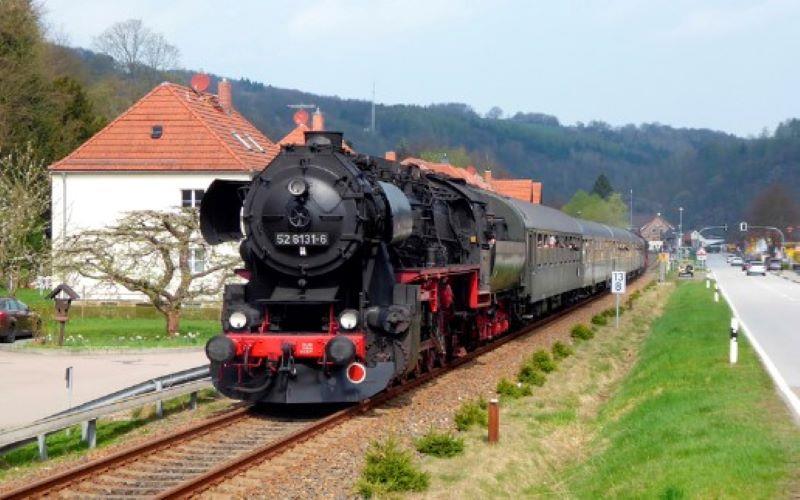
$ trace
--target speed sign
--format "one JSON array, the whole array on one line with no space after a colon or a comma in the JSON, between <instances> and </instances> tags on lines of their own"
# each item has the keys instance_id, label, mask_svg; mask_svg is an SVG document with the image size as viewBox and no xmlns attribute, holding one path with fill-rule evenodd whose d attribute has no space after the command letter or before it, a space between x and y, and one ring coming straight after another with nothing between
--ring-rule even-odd
<instances>
[{"instance_id":1,"label":"speed sign","mask_svg":"<svg viewBox=\"0 0 800 500\"><path fill-rule=\"evenodd\" d=\"M611 292L614 294L624 294L626 290L626 273L621 271L612 271Z\"/></svg>"}]
</instances>

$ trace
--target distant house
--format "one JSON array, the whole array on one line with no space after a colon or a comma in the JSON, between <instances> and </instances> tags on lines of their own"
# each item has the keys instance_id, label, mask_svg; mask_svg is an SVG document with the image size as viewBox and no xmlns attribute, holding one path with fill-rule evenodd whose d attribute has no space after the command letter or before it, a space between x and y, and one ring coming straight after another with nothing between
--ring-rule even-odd
<instances>
[{"instance_id":1,"label":"distant house","mask_svg":"<svg viewBox=\"0 0 800 500\"><path fill-rule=\"evenodd\" d=\"M648 241L649 250L654 251L660 251L669 245L668 241L675 239L675 227L659 214L641 225L639 229L639 233L644 239Z\"/></svg>"},{"instance_id":2,"label":"distant house","mask_svg":"<svg viewBox=\"0 0 800 500\"><path fill-rule=\"evenodd\" d=\"M280 149L233 108L231 84L222 79L215 94L200 92L178 84L162 83L138 101L102 130L70 154L50 166L52 185L52 236L54 243L85 229L105 227L114 223L123 213L139 210L164 210L176 207L197 207L211 181L216 178L246 180L272 160ZM103 286L84 280L71 285L80 293L93 300L138 300L138 296L114 287ZM192 257L194 266L203 266L203 251L199 249Z\"/></svg>"}]
</instances>

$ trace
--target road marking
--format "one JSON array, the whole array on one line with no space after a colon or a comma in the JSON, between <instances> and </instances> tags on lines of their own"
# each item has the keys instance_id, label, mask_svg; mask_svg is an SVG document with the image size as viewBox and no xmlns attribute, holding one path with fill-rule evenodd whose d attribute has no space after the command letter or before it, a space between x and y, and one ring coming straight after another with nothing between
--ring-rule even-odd
<instances>
[{"instance_id":1,"label":"road marking","mask_svg":"<svg viewBox=\"0 0 800 500\"><path fill-rule=\"evenodd\" d=\"M732 301L725 291L724 287L718 282L718 287L729 306L739 321L740 327L744 332L748 340L756 351L761 361L776 385L782 397L792 411L795 422L800 425L800 397L793 391L764 350L742 318Z\"/></svg>"}]
</instances>

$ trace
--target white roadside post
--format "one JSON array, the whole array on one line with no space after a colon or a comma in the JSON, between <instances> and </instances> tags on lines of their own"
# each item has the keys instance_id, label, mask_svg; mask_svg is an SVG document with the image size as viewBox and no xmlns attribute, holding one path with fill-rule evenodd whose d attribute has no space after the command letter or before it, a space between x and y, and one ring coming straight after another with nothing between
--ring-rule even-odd
<instances>
[{"instance_id":1,"label":"white roadside post","mask_svg":"<svg viewBox=\"0 0 800 500\"><path fill-rule=\"evenodd\" d=\"M710 280L708 279L705 280L705 285L708 290L710 287Z\"/></svg>"},{"instance_id":2,"label":"white roadside post","mask_svg":"<svg viewBox=\"0 0 800 500\"><path fill-rule=\"evenodd\" d=\"M616 299L616 320L615 325L618 329L619 323L619 311L620 295L624 294L626 290L626 273L622 271L613 271L612 275L611 292L615 295Z\"/></svg>"},{"instance_id":3,"label":"white roadside post","mask_svg":"<svg viewBox=\"0 0 800 500\"><path fill-rule=\"evenodd\" d=\"M738 336L739 322L736 317L732 317L730 323L730 347L729 358L730 364L736 364L738 360L738 342L737 338Z\"/></svg>"},{"instance_id":4,"label":"white roadside post","mask_svg":"<svg viewBox=\"0 0 800 500\"><path fill-rule=\"evenodd\" d=\"M719 301L719 294L716 290L714 293L714 301L718 303Z\"/></svg>"}]
</instances>

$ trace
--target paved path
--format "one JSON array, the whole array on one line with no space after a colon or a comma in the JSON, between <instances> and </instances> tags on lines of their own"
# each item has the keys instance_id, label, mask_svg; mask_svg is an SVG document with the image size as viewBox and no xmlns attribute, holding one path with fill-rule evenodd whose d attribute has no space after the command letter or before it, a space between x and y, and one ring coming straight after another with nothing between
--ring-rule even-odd
<instances>
[{"instance_id":1,"label":"paved path","mask_svg":"<svg viewBox=\"0 0 800 500\"><path fill-rule=\"evenodd\" d=\"M748 276L738 267L733 267L725 263L724 257L710 254L708 262L720 285L725 291L728 298L765 352L794 393L800 396L800 283L785 279L770 273L765 277L757 276Z\"/></svg>"},{"instance_id":2,"label":"paved path","mask_svg":"<svg viewBox=\"0 0 800 500\"><path fill-rule=\"evenodd\" d=\"M0 428L28 423L67 408L67 393L65 387L65 369L70 366L74 367L73 405L77 405L115 391L155 377L184 369L192 368L208 362L201 348L195 351L111 354L43 354L20 351L0 351Z\"/></svg>"}]
</instances>

